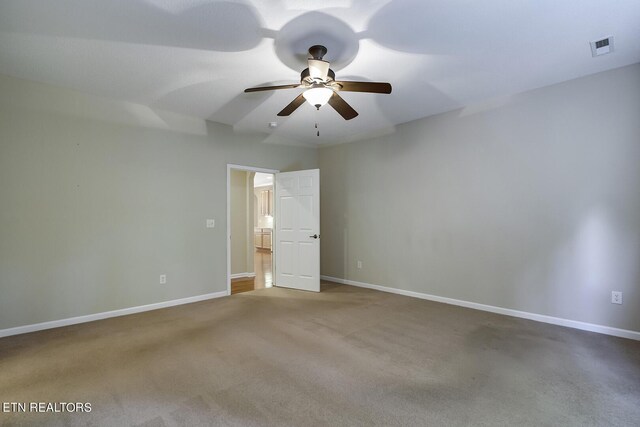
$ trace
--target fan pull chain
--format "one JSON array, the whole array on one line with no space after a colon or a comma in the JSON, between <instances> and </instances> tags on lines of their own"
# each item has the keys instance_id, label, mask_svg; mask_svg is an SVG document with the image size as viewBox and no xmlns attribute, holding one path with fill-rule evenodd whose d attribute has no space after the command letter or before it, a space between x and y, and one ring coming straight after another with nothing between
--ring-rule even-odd
<instances>
[{"instance_id":1,"label":"fan pull chain","mask_svg":"<svg viewBox=\"0 0 640 427\"><path fill-rule=\"evenodd\" d=\"M318 129L318 123L315 123L315 129ZM319 130L317 130L317 131L317 135L319 138L320 134Z\"/></svg>"}]
</instances>

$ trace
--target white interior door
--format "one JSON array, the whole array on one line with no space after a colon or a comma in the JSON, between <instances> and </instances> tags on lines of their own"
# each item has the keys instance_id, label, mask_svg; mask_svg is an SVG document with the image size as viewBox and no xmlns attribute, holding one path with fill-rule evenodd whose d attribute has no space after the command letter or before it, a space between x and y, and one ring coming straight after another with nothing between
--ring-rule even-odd
<instances>
[{"instance_id":1,"label":"white interior door","mask_svg":"<svg viewBox=\"0 0 640 427\"><path fill-rule=\"evenodd\" d=\"M275 174L275 195L276 199L275 222L276 232L275 273L275 286L320 292L320 264L319 169L300 171L279 173Z\"/></svg>"}]
</instances>

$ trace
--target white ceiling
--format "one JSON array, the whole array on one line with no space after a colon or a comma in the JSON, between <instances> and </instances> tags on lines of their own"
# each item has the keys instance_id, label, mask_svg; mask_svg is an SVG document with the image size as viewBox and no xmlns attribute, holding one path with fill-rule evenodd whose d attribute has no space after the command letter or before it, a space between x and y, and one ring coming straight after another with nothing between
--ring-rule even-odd
<instances>
[{"instance_id":1,"label":"white ceiling","mask_svg":"<svg viewBox=\"0 0 640 427\"><path fill-rule=\"evenodd\" d=\"M0 0L0 73L66 87L106 97L139 103L160 110L166 110L233 125L238 132L264 133L266 142L325 144L343 142L392 131L400 123L640 61L640 0L559 0L322 0L269 0L235 1L179 0ZM299 89L243 94L246 87L297 82L305 65L306 49L313 44L324 44L338 80L388 81L394 86L392 95L341 93L361 115L347 122L327 105L318 112L307 103L286 119L275 115L299 93ZM611 35L615 36L615 53L593 59L588 42ZM320 138L315 135L314 123L319 122ZM275 130L267 126L273 120L279 124Z\"/></svg>"}]
</instances>

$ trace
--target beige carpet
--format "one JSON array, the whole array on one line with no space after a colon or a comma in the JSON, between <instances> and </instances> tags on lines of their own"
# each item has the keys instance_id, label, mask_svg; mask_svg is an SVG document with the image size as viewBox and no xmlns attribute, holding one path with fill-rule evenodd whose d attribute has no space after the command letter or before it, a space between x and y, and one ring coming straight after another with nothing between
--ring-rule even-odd
<instances>
[{"instance_id":1,"label":"beige carpet","mask_svg":"<svg viewBox=\"0 0 640 427\"><path fill-rule=\"evenodd\" d=\"M598 425L640 425L640 342L606 336L348 286L326 285L319 294L273 288L254 291L220 299L31 334L0 339L0 400L7 402L91 402L91 414L0 413L1 425L143 425L147 426L262 425L314 426L319 425Z\"/></svg>"}]
</instances>

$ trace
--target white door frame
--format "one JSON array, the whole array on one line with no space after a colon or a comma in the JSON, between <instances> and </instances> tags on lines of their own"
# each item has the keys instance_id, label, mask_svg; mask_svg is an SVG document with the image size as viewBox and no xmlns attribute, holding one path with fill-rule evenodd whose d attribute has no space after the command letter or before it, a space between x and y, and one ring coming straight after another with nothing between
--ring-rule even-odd
<instances>
[{"instance_id":1,"label":"white door frame","mask_svg":"<svg viewBox=\"0 0 640 427\"><path fill-rule=\"evenodd\" d=\"M227 198L226 202L227 208L227 273L226 277L227 281L227 295L231 295L231 240L230 195L230 187L231 171L232 169L252 172L257 172L273 174L279 173L279 170L270 169L232 164L227 164ZM274 238L274 234L272 234L272 269L274 269L276 256L275 245L273 245ZM274 232L275 234L275 205L274 207Z\"/></svg>"}]
</instances>

